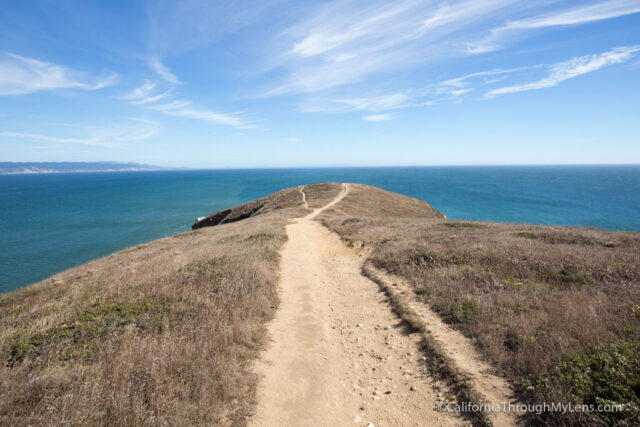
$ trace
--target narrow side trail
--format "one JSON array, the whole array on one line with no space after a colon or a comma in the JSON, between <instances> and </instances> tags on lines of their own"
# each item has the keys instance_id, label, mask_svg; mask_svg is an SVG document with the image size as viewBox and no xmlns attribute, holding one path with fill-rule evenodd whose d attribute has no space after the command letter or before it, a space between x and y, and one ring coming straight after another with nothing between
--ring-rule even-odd
<instances>
[{"instance_id":1,"label":"narrow side trail","mask_svg":"<svg viewBox=\"0 0 640 427\"><path fill-rule=\"evenodd\" d=\"M436 406L445 402L446 388L427 373L418 345L420 334L407 330L399 318L392 313L384 295L375 283L360 274L364 259L343 244L338 237L313 219L323 210L339 202L350 190L345 183L342 191L332 202L287 226L288 241L282 250L281 284L281 305L269 327L272 342L256 369L262 380L258 390L258 406L251 423L258 426L297 426L390 425L413 426L461 425L465 422L455 414L437 411Z\"/></svg>"}]
</instances>

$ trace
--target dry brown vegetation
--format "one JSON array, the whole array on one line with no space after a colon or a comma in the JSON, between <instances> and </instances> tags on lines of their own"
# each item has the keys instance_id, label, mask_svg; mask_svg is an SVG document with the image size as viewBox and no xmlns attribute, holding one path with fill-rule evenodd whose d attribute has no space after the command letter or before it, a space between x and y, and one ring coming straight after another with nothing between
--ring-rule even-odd
<instances>
[{"instance_id":1,"label":"dry brown vegetation","mask_svg":"<svg viewBox=\"0 0 640 427\"><path fill-rule=\"evenodd\" d=\"M190 424L243 425L252 414L256 380L249 367L265 341L265 321L271 317L277 304L278 250L286 239L284 227L288 219L306 214L299 187L209 217L221 224L140 245L59 274L44 281L0 297L0 424L21 425L48 424ZM355 183L345 199L320 215L319 219L348 242L371 248L370 260L378 267L405 278L413 286L416 296L469 337L484 358L515 385L524 402L624 403L624 412L575 415L544 414L530 421L543 424L632 424L640 414L640 234L588 229L451 221L424 202ZM333 199L340 189L339 183L308 185L304 189L310 208L321 207Z\"/></svg>"},{"instance_id":2,"label":"dry brown vegetation","mask_svg":"<svg viewBox=\"0 0 640 427\"><path fill-rule=\"evenodd\" d=\"M303 187L303 191L305 192L308 205L312 209L323 207L334 199L338 194L342 188L342 183L321 183L319 184L315 184Z\"/></svg>"},{"instance_id":3,"label":"dry brown vegetation","mask_svg":"<svg viewBox=\"0 0 640 427\"><path fill-rule=\"evenodd\" d=\"M300 203L301 195L299 188L292 188L290 189L285 189L265 197L253 200L246 203L216 212L197 221L192 225L192 229L196 229L234 222L253 217L266 213L276 213L280 214L281 209Z\"/></svg>"},{"instance_id":4,"label":"dry brown vegetation","mask_svg":"<svg viewBox=\"0 0 640 427\"><path fill-rule=\"evenodd\" d=\"M612 403L625 405L624 412L559 415L546 413L530 421L545 424L634 424L640 415L640 234L589 229L451 221L438 218L413 200L399 198L377 189L370 191L364 186L358 186L337 206L319 216L324 224L341 235L346 241L373 248L370 259L375 266L403 277L409 281L418 297L441 315L443 319L463 331L473 342L483 357L490 362L517 387L519 398L528 403L553 402L597 404Z\"/></svg>"},{"instance_id":5,"label":"dry brown vegetation","mask_svg":"<svg viewBox=\"0 0 640 427\"><path fill-rule=\"evenodd\" d=\"M134 247L59 274L39 283L0 297L0 425L82 424L103 425L183 425L190 424L243 425L252 412L256 379L249 367L265 340L265 321L270 318L277 304L276 286L279 262L278 250L286 239L284 227L288 219L306 214L298 188L283 191L266 199L259 215L240 222L196 230ZM318 196L311 185L305 191L320 203L326 196L326 188L320 186Z\"/></svg>"}]
</instances>

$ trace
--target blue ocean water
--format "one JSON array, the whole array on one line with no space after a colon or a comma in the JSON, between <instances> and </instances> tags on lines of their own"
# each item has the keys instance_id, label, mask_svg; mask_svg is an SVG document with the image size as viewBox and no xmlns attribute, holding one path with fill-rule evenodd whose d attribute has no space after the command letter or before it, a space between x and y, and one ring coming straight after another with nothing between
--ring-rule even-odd
<instances>
[{"instance_id":1,"label":"blue ocean water","mask_svg":"<svg viewBox=\"0 0 640 427\"><path fill-rule=\"evenodd\" d=\"M528 166L524 167L422 167L175 171L28 175L0 175L0 292L5 292L42 279L60 271L133 245L189 230L195 218L230 206L257 198L287 187L320 182L334 181L366 183L425 200L452 219L461 219L600 227L606 229L640 231L640 166Z\"/></svg>"}]
</instances>

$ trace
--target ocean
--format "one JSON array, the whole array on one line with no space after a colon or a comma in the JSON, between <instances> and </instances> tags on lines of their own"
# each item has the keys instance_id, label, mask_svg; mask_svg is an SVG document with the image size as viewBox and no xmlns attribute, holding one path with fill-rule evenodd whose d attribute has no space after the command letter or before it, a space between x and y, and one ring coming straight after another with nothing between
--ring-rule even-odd
<instances>
[{"instance_id":1,"label":"ocean","mask_svg":"<svg viewBox=\"0 0 640 427\"><path fill-rule=\"evenodd\" d=\"M640 231L640 166L519 166L515 167L426 167L219 170L0 175L0 292L6 292L37 281L63 270L130 246L189 230L195 218L293 186L330 181L364 183L425 200L451 219L459 219L595 227L614 230Z\"/></svg>"}]
</instances>

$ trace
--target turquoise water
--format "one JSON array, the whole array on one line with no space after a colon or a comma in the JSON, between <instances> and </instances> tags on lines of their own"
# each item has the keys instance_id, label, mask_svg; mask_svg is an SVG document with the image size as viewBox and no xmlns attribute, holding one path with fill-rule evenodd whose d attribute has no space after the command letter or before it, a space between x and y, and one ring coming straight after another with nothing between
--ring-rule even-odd
<instances>
[{"instance_id":1,"label":"turquoise water","mask_svg":"<svg viewBox=\"0 0 640 427\"><path fill-rule=\"evenodd\" d=\"M493 221L586 226L618 230L640 231L640 166L555 167L433 167L411 168L362 168L139 172L23 175L0 175L0 292L5 292L42 279L57 272L136 244L188 230L196 217L203 216L223 208L254 199L287 187L318 182L335 181L366 183L425 200L452 219L488 220Z\"/></svg>"}]
</instances>

